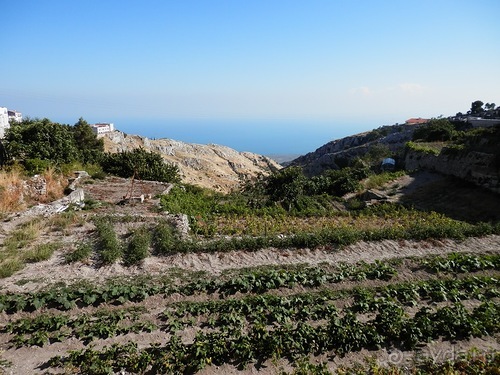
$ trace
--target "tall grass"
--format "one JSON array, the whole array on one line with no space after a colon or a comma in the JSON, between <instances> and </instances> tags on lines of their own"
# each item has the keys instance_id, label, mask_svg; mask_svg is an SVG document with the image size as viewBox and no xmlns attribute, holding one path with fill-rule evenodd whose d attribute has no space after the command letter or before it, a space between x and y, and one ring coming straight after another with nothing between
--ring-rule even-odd
<instances>
[{"instance_id":1,"label":"tall grass","mask_svg":"<svg viewBox=\"0 0 500 375\"><path fill-rule=\"evenodd\" d=\"M65 254L65 259L66 263L73 263L79 261L85 261L91 257L93 249L93 245L91 241L85 241L79 244L78 244L76 248L72 251Z\"/></svg>"},{"instance_id":2,"label":"tall grass","mask_svg":"<svg viewBox=\"0 0 500 375\"><path fill-rule=\"evenodd\" d=\"M34 263L50 259L56 249L57 250L61 245L57 243L45 243L43 244L39 244L25 252L22 256L23 261L29 263Z\"/></svg>"},{"instance_id":3,"label":"tall grass","mask_svg":"<svg viewBox=\"0 0 500 375\"><path fill-rule=\"evenodd\" d=\"M45 196L37 198L40 202L50 202L59 199L64 196L64 191L68 183L67 179L60 173L56 172L56 169L52 167L48 167L42 175L46 183L46 192ZM35 199L38 197L32 197Z\"/></svg>"},{"instance_id":4,"label":"tall grass","mask_svg":"<svg viewBox=\"0 0 500 375\"><path fill-rule=\"evenodd\" d=\"M0 171L0 217L13 212L19 211L25 208L25 204L23 200L23 185L24 177L20 169L12 169L8 171Z\"/></svg>"},{"instance_id":5,"label":"tall grass","mask_svg":"<svg viewBox=\"0 0 500 375\"><path fill-rule=\"evenodd\" d=\"M0 217L10 213L22 211L31 205L38 203L46 203L61 198L64 194L64 190L67 184L67 180L63 175L59 173L52 167L47 168L41 175L45 183L45 194L34 194L26 187L30 185L30 178L26 176L22 168L15 167L8 170L0 171Z\"/></svg>"}]
</instances>

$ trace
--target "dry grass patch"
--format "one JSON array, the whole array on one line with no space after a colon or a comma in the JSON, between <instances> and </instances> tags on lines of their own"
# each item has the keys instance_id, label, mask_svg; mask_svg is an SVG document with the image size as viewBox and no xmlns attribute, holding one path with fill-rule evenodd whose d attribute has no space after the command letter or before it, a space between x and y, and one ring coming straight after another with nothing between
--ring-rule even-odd
<instances>
[{"instance_id":1,"label":"dry grass patch","mask_svg":"<svg viewBox=\"0 0 500 375\"><path fill-rule=\"evenodd\" d=\"M56 172L54 168L49 167L42 175L46 183L46 193L44 197L40 197L40 201L45 203L53 201L59 199L63 197L65 188L68 182L66 178L61 174Z\"/></svg>"},{"instance_id":2,"label":"dry grass patch","mask_svg":"<svg viewBox=\"0 0 500 375\"><path fill-rule=\"evenodd\" d=\"M24 209L25 205L23 201L23 184L24 178L21 172L16 169L8 171L0 171L0 217L10 213Z\"/></svg>"}]
</instances>

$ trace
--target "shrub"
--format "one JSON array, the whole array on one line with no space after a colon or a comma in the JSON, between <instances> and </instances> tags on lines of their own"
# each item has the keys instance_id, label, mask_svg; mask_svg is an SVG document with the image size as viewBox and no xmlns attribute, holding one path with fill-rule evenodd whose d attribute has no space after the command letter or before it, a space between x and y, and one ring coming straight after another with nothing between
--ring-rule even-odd
<instances>
[{"instance_id":1,"label":"shrub","mask_svg":"<svg viewBox=\"0 0 500 375\"><path fill-rule=\"evenodd\" d=\"M413 140L420 140L425 142L442 141L446 141L451 140L456 133L455 129L452 123L448 119L442 118L437 119L431 119L426 126L424 125L416 129L413 134Z\"/></svg>"},{"instance_id":2,"label":"shrub","mask_svg":"<svg viewBox=\"0 0 500 375\"><path fill-rule=\"evenodd\" d=\"M111 264L121 257L122 253L122 249L119 241L116 234L112 223L108 222L101 218L96 220L95 219L95 223L98 239L97 238L98 251L101 263L106 264Z\"/></svg>"},{"instance_id":3,"label":"shrub","mask_svg":"<svg viewBox=\"0 0 500 375\"><path fill-rule=\"evenodd\" d=\"M40 174L50 167L50 161L46 160L42 160L38 158L32 158L34 159L29 159L25 160L23 164L26 171L29 175L33 175Z\"/></svg>"},{"instance_id":4,"label":"shrub","mask_svg":"<svg viewBox=\"0 0 500 375\"><path fill-rule=\"evenodd\" d=\"M179 238L177 234L172 226L165 222L160 222L157 226L154 231L153 240L153 244L155 252L160 255L168 255L174 252L179 243Z\"/></svg>"},{"instance_id":5,"label":"shrub","mask_svg":"<svg viewBox=\"0 0 500 375\"><path fill-rule=\"evenodd\" d=\"M124 249L123 256L123 261L126 266L134 265L139 263L147 257L149 252L149 248L151 240L151 236L148 228L143 227L133 232L128 243L128 246Z\"/></svg>"},{"instance_id":6,"label":"shrub","mask_svg":"<svg viewBox=\"0 0 500 375\"><path fill-rule=\"evenodd\" d=\"M178 166L165 163L160 154L153 152L148 152L141 148L132 151L128 151L112 154L106 153L101 164L104 171L122 177L127 178L134 177L138 179L165 182L180 182Z\"/></svg>"}]
</instances>

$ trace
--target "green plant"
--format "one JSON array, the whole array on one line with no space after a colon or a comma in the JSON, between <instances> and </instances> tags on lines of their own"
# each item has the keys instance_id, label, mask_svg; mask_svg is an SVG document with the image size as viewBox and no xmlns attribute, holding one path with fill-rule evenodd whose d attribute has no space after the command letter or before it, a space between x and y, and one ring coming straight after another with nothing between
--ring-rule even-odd
<instances>
[{"instance_id":1,"label":"green plant","mask_svg":"<svg viewBox=\"0 0 500 375\"><path fill-rule=\"evenodd\" d=\"M34 263L42 261L47 260L51 257L55 250L57 250L61 245L58 243L46 243L44 244L40 244L35 246L34 248L30 249L23 253L22 257L24 261L30 263Z\"/></svg>"},{"instance_id":2,"label":"green plant","mask_svg":"<svg viewBox=\"0 0 500 375\"><path fill-rule=\"evenodd\" d=\"M123 261L126 266L131 266L139 263L147 257L149 253L149 248L151 241L151 236L148 227L143 227L134 231L131 235L128 244L125 248L123 252Z\"/></svg>"},{"instance_id":3,"label":"green plant","mask_svg":"<svg viewBox=\"0 0 500 375\"><path fill-rule=\"evenodd\" d=\"M85 241L77 245L76 249L70 252L66 253L64 257L66 263L73 263L79 261L83 261L87 259L91 256L93 249L93 244L89 241Z\"/></svg>"},{"instance_id":4,"label":"green plant","mask_svg":"<svg viewBox=\"0 0 500 375\"><path fill-rule=\"evenodd\" d=\"M178 245L180 241L178 234L172 226L167 223L163 221L163 222L158 223L153 232L153 244L155 252L160 255L168 255L175 252Z\"/></svg>"},{"instance_id":5,"label":"green plant","mask_svg":"<svg viewBox=\"0 0 500 375\"><path fill-rule=\"evenodd\" d=\"M406 143L406 147L407 149L428 154L437 155L439 155L440 151L440 148L436 147L431 146L433 145L428 144L424 144L418 143L411 141L410 141Z\"/></svg>"},{"instance_id":6,"label":"green plant","mask_svg":"<svg viewBox=\"0 0 500 375\"><path fill-rule=\"evenodd\" d=\"M19 259L15 258L13 259L8 259L0 262L0 278L4 278L12 276L14 273L20 270L24 267L24 265Z\"/></svg>"},{"instance_id":7,"label":"green plant","mask_svg":"<svg viewBox=\"0 0 500 375\"><path fill-rule=\"evenodd\" d=\"M121 257L122 253L122 248L114 229L113 224L103 218L97 218L94 222L96 227L97 237L97 249L100 259L103 264L112 264Z\"/></svg>"},{"instance_id":8,"label":"green plant","mask_svg":"<svg viewBox=\"0 0 500 375\"><path fill-rule=\"evenodd\" d=\"M167 182L180 182L179 171L177 166L165 163L160 154L151 151L149 152L141 148L130 151L126 151L118 153L106 153L103 158L101 164L104 172L127 178L134 177L138 179Z\"/></svg>"}]
</instances>

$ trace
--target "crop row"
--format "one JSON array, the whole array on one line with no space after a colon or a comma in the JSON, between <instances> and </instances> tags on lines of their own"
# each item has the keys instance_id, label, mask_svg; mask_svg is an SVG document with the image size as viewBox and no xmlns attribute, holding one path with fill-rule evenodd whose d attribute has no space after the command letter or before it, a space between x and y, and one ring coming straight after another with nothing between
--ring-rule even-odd
<instances>
[{"instance_id":1,"label":"crop row","mask_svg":"<svg viewBox=\"0 0 500 375\"><path fill-rule=\"evenodd\" d=\"M42 346L49 343L60 342L70 337L75 337L86 343L98 338L103 339L126 333L150 332L157 328L153 323L140 319L140 315L145 309L132 308L127 309L115 310L103 310L93 315L85 314L74 317L68 315L58 314L46 314L40 315L34 318L23 318L8 324L3 331L14 334L13 342L17 347L26 346Z\"/></svg>"},{"instance_id":2,"label":"crop row","mask_svg":"<svg viewBox=\"0 0 500 375\"><path fill-rule=\"evenodd\" d=\"M317 287L346 280L353 280L357 281L366 279L389 280L397 274L397 270L389 263L377 261L373 263L363 263L355 265L341 264L331 271L321 267L298 267L294 269L278 269L274 268L245 271L227 278L199 278L193 281L177 285L171 281L159 282L154 282L150 280L128 281L114 281L100 286L84 284L54 288L41 292L16 294L12 293L0 294L0 312L15 313L19 311L32 311L44 308L53 308L61 310L68 310L76 307L95 306L105 303L122 304L128 301L139 302L152 295L163 294L169 295L176 293L191 295L198 293L218 293L223 296L231 295L237 293L262 293L279 288L290 288L295 286L312 287ZM452 254L447 257L437 257L428 262L428 268L432 270L443 268L443 264L455 272L465 272L500 268L500 257L496 255L456 255ZM447 266L452 261L453 267Z\"/></svg>"},{"instance_id":3,"label":"crop row","mask_svg":"<svg viewBox=\"0 0 500 375\"><path fill-rule=\"evenodd\" d=\"M390 304L380 306L374 319L362 322L354 314L348 313L341 315L334 309L325 324L310 324L305 322L268 326L256 324L244 329L197 333L192 343L183 343L179 336L173 335L166 345L153 345L140 351L135 344L115 345L101 351L90 349L71 351L67 357L53 357L48 364L53 367L74 367L84 374L98 374L125 370L134 373L142 373L147 370L153 373L194 373L211 364L220 365L228 363L243 367L252 362L262 362L272 358L286 358L292 360L313 354L333 353L339 355L363 349L375 349L383 347L395 346L405 349L413 349L419 344L435 339L458 340L475 336L492 335L500 330L500 306L493 302L485 302L469 312L459 303L439 308L435 311L425 308L420 309L412 318Z\"/></svg>"},{"instance_id":4,"label":"crop row","mask_svg":"<svg viewBox=\"0 0 500 375\"><path fill-rule=\"evenodd\" d=\"M391 265L379 262L369 264L345 265L332 272L328 272L320 267L307 267L302 269L288 270L280 270L272 269L243 273L226 280L216 278L200 279L181 285L174 285L170 283L157 284L149 282L129 283L121 283L113 282L105 286L79 285L75 287L62 287L42 292L22 294L0 294L0 312L14 313L20 311L31 311L46 307L55 308L61 310L68 310L72 308L92 305L97 306L103 303L123 304L128 301L138 302L143 300L149 296L163 293L167 295L178 293L185 295L192 295L196 293L219 293L223 295L228 295L240 292L247 292L262 293L272 289L283 287L291 287L298 285L309 287L317 286L332 282L338 282L347 278L362 280L366 278L388 280L397 273Z\"/></svg>"},{"instance_id":5,"label":"crop row","mask_svg":"<svg viewBox=\"0 0 500 375\"><path fill-rule=\"evenodd\" d=\"M157 317L160 323L155 324L138 316L146 310L135 308L108 311L104 310L92 316L87 314L72 318L61 314L54 315L44 314L34 318L22 318L7 325L5 331L14 334L13 343L18 346L42 345L62 340L69 337L75 337L87 343L97 338L106 338L131 332L150 331L157 329L175 334L187 327L196 325L202 328L227 331L239 330L253 326L267 326L293 324L297 322L320 322L329 318L340 311L334 304L336 300L354 296L354 302L342 309L342 314L376 313L390 307L394 313L399 312L399 317L404 316L404 306L409 304L414 305L426 298L427 302L440 302L447 294L462 297L449 300L453 302L474 298L485 301L499 295L498 288L500 283L497 279L489 277L480 278L472 277L464 280L431 280L414 284L408 283L372 289L353 289L350 295L345 292L326 291L303 293L290 296L278 296L269 294L248 296L237 299L215 300L204 302L183 302L170 305ZM413 290L411 303L402 291Z\"/></svg>"},{"instance_id":6,"label":"crop row","mask_svg":"<svg viewBox=\"0 0 500 375\"><path fill-rule=\"evenodd\" d=\"M495 269L496 270L500 269L500 254L486 254L478 255L459 253L452 253L445 256L438 256L423 260L422 263L429 269L435 272L451 272L456 273L473 272L481 270Z\"/></svg>"},{"instance_id":7,"label":"crop row","mask_svg":"<svg viewBox=\"0 0 500 375\"><path fill-rule=\"evenodd\" d=\"M415 306L423 302L432 303L445 301L458 302L462 300L477 299L483 301L487 301L500 295L499 289L500 283L498 279L490 277L471 277L461 280L454 279L444 280L430 280L421 282L396 284L377 288L358 288L348 291L335 291L325 290L318 292L303 293L290 296L260 295L243 297L245 298L202 302L183 302L170 306L159 316L166 323L164 330L175 333L187 326L191 326L196 323L212 329L217 328L224 330L238 329L247 325L259 324L263 325L284 324L299 321L320 321L328 318L332 312L337 311L334 301L353 296L353 302L341 310L353 314L376 312L383 306L391 305L394 309L403 312L405 306Z\"/></svg>"},{"instance_id":8,"label":"crop row","mask_svg":"<svg viewBox=\"0 0 500 375\"><path fill-rule=\"evenodd\" d=\"M476 237L494 234L500 234L500 225L492 225L487 223L471 224L444 218L438 222L421 220L416 219L412 222L401 225L384 226L373 228L358 228L349 224L323 228L318 228L308 231L299 231L293 234L281 235L258 234L253 236L247 235L229 238L220 238L206 241L184 240L178 240L165 254L196 252L223 252L239 250L255 251L264 248L312 248L320 246L346 246L361 241L400 240L422 240L447 238L463 240L468 237Z\"/></svg>"}]
</instances>

